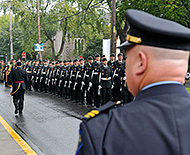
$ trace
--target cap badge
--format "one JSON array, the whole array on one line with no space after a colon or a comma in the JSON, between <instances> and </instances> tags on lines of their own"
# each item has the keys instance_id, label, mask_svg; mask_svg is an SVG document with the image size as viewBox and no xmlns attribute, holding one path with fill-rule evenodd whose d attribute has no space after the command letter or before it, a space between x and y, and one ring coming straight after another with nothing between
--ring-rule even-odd
<instances>
[{"instance_id":1,"label":"cap badge","mask_svg":"<svg viewBox=\"0 0 190 155\"><path fill-rule=\"evenodd\" d=\"M126 40L132 42L137 43L141 43L142 41L143 40L139 37L132 36L128 34L127 35Z\"/></svg>"}]
</instances>

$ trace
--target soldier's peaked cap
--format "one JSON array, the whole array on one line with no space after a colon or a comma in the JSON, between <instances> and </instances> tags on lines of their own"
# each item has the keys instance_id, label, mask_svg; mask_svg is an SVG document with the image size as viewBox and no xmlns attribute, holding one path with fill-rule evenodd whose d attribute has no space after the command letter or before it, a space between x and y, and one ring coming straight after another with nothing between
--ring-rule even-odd
<instances>
[{"instance_id":1,"label":"soldier's peaked cap","mask_svg":"<svg viewBox=\"0 0 190 155\"><path fill-rule=\"evenodd\" d=\"M90 56L89 55L88 60L93 60L93 58L94 57Z\"/></svg>"},{"instance_id":2,"label":"soldier's peaked cap","mask_svg":"<svg viewBox=\"0 0 190 155\"><path fill-rule=\"evenodd\" d=\"M74 59L73 62L73 63L78 61L78 59Z\"/></svg>"},{"instance_id":3,"label":"soldier's peaked cap","mask_svg":"<svg viewBox=\"0 0 190 155\"><path fill-rule=\"evenodd\" d=\"M98 54L96 54L95 57L100 57L100 55Z\"/></svg>"},{"instance_id":4,"label":"soldier's peaked cap","mask_svg":"<svg viewBox=\"0 0 190 155\"><path fill-rule=\"evenodd\" d=\"M126 49L128 46L137 44L141 45L145 45L159 47L167 48L171 49L184 50L189 51L190 49L190 29L187 28L175 22L168 20L156 17L148 13L142 11L131 9L130 9L126 11L125 16L128 23L127 37L126 38L127 41L121 44L121 45L117 47L121 49Z\"/></svg>"}]
</instances>

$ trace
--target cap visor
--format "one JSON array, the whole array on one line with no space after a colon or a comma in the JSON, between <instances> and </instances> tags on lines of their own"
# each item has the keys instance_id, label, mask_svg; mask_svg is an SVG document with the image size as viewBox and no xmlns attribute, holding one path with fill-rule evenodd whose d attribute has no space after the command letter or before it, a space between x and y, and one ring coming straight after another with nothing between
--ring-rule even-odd
<instances>
[{"instance_id":1,"label":"cap visor","mask_svg":"<svg viewBox=\"0 0 190 155\"><path fill-rule=\"evenodd\" d=\"M127 41L123 43L120 45L116 47L120 49L125 49L129 46L134 45L134 43L131 43Z\"/></svg>"}]
</instances>

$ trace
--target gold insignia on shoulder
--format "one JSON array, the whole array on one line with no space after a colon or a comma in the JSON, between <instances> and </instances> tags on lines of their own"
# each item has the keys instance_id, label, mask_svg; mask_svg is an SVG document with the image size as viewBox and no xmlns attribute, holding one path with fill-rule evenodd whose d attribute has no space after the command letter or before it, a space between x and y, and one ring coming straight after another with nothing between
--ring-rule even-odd
<instances>
[{"instance_id":1,"label":"gold insignia on shoulder","mask_svg":"<svg viewBox=\"0 0 190 155\"><path fill-rule=\"evenodd\" d=\"M94 117L99 114L99 111L97 110L93 110L89 112L85 115L83 116L86 118L90 118Z\"/></svg>"}]
</instances>

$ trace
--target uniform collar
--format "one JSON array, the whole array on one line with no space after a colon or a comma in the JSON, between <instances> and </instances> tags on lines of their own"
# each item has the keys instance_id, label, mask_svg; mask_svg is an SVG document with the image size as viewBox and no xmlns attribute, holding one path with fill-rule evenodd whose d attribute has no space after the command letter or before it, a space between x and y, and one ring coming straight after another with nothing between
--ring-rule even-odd
<instances>
[{"instance_id":1,"label":"uniform collar","mask_svg":"<svg viewBox=\"0 0 190 155\"><path fill-rule=\"evenodd\" d=\"M151 97L159 95L172 94L181 94L190 96L189 95L189 94L185 88L182 84L163 84L159 85L153 86L144 90L139 92L136 97L135 100L138 100L151 96Z\"/></svg>"}]
</instances>

